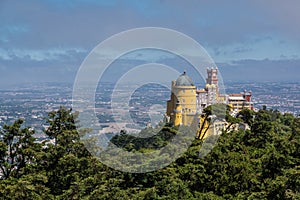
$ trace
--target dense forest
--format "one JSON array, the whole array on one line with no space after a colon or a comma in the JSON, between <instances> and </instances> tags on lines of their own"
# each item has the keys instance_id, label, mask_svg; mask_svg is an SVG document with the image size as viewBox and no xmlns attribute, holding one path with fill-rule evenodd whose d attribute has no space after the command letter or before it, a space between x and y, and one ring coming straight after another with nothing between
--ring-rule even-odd
<instances>
[{"instance_id":1,"label":"dense forest","mask_svg":"<svg viewBox=\"0 0 300 200\"><path fill-rule=\"evenodd\" d=\"M16 121L12 124L4 126L1 131L0 152L0 199L214 199L300 199L300 119L290 114L282 114L275 110L263 109L257 112L243 110L238 119L250 125L249 131L241 129L222 133L212 151L203 158L199 157L199 151L203 143L201 139L195 138L188 150L179 158L167 167L149 173L128 173L115 170L104 165L87 150L80 139L81 132L75 128L76 113L61 106L59 110L50 112L47 118L48 127L45 131L49 138L54 140L53 145L45 142L38 143L34 137L34 131L28 127L24 127L22 119ZM150 142L144 142L124 132L110 140L128 151L144 151L148 149L154 149L166 144L176 133L176 128L166 127L157 135L152 137ZM214 140L213 135L205 140Z\"/></svg>"}]
</instances>

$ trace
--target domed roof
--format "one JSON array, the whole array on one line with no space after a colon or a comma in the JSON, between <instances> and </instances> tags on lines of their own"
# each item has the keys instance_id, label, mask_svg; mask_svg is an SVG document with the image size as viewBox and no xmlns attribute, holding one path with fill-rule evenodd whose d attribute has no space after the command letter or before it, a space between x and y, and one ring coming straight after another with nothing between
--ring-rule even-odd
<instances>
[{"instance_id":1,"label":"domed roof","mask_svg":"<svg viewBox=\"0 0 300 200\"><path fill-rule=\"evenodd\" d=\"M176 81L175 85L178 86L194 86L193 80L185 73L187 72L185 72L179 76Z\"/></svg>"}]
</instances>

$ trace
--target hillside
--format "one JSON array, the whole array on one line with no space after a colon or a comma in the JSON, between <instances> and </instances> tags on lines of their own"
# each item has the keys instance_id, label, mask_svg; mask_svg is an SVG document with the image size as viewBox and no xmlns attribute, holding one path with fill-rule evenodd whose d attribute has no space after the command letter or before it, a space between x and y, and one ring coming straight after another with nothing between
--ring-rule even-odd
<instances>
[{"instance_id":1,"label":"hillside","mask_svg":"<svg viewBox=\"0 0 300 200\"><path fill-rule=\"evenodd\" d=\"M264 109L257 112L245 112L240 119L250 125L250 130L238 130L222 134L213 150L204 158L199 158L199 153L202 143L200 139L195 139L184 155L165 168L150 173L126 173L109 168L90 155L80 140L81 131L77 130L75 126L76 114L62 107L57 111L49 112L48 119L49 128L44 132L56 142L52 144L36 143L32 130L22 126L23 120L18 120L14 124L5 126L1 132L2 138L0 142L0 171L2 175L0 182L0 197L6 199L300 199L300 119L290 114L282 114L277 111ZM133 137L125 133L112 138L112 142L129 151L150 151L166 144L176 134L176 130L166 127L162 132L147 142ZM211 137L207 141L215 139Z\"/></svg>"}]
</instances>

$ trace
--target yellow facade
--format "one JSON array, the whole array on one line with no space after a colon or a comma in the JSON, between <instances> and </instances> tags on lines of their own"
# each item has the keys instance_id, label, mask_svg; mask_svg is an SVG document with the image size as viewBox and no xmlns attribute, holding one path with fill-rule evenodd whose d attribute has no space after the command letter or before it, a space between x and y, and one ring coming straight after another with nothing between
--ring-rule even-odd
<instances>
[{"instance_id":1,"label":"yellow facade","mask_svg":"<svg viewBox=\"0 0 300 200\"><path fill-rule=\"evenodd\" d=\"M178 125L182 125L186 126L191 125L194 119L197 112L196 91L196 87L193 83L190 77L187 76L184 72L176 81L172 81L172 91L171 98L167 103L167 111L166 115L170 117L170 121L176 126Z\"/></svg>"},{"instance_id":2,"label":"yellow facade","mask_svg":"<svg viewBox=\"0 0 300 200\"><path fill-rule=\"evenodd\" d=\"M198 131L197 129L196 137L202 139L202 138L205 139L210 133L211 135L211 130L209 130L209 123L206 121L204 124L205 116L201 115L200 117L199 126Z\"/></svg>"},{"instance_id":3,"label":"yellow facade","mask_svg":"<svg viewBox=\"0 0 300 200\"><path fill-rule=\"evenodd\" d=\"M212 69L207 69L207 74L206 85L204 89L197 90L192 80L185 72L181 75L180 75L176 81L172 81L171 96L170 100L167 103L166 121L169 122L175 126L197 126L196 137L203 139L212 134L220 134L228 125L224 119L213 120L207 118L203 112L206 107L215 104L227 104L231 109L232 114L246 108L253 110L253 104L251 100L252 91L245 91L240 94L233 94L227 95L223 94L219 94L218 81L218 69L210 68ZM207 117L213 117L212 115Z\"/></svg>"},{"instance_id":4,"label":"yellow facade","mask_svg":"<svg viewBox=\"0 0 300 200\"><path fill-rule=\"evenodd\" d=\"M175 107L174 118L174 126L177 126L182 125L182 114L181 112L182 108L180 104L177 104L176 109Z\"/></svg>"},{"instance_id":5,"label":"yellow facade","mask_svg":"<svg viewBox=\"0 0 300 200\"><path fill-rule=\"evenodd\" d=\"M175 126L190 126L193 124L198 124L198 128L196 132L196 137L204 139L208 136L215 133L215 124L209 124L209 122L205 121L205 116L200 114L197 109L197 92L196 87L193 82L191 78L184 72L176 81L172 81L171 93L171 97L167 104L167 110L166 114L169 118L171 123ZM213 91L217 91L217 85L215 85L216 79L209 78L209 84L206 85L207 88L213 88L211 95L216 95L219 93ZM225 98L223 97L218 97L218 98ZM216 96L214 97L216 100Z\"/></svg>"}]
</instances>

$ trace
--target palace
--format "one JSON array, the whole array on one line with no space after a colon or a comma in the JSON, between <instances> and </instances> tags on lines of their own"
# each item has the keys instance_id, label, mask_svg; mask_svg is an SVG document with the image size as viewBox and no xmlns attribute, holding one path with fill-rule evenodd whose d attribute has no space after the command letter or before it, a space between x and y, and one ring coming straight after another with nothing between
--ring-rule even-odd
<instances>
[{"instance_id":1,"label":"palace","mask_svg":"<svg viewBox=\"0 0 300 200\"><path fill-rule=\"evenodd\" d=\"M230 110L232 115L234 115L244 108L247 108L253 110L253 104L251 101L251 97L252 93L245 91L240 94L231 94L227 95L219 93L218 78L218 69L211 68L207 70L207 76L205 88L201 89L197 89L192 79L184 72L176 80L172 81L171 94L171 98L167 102L166 121L176 126L190 126L196 119L199 126L199 130L201 126L202 130L209 129L207 134L217 133L226 127L226 121L216 121L212 124L209 125L207 121L204 123L204 116L203 110L208 106L215 104L225 104L230 106ZM198 130L197 133L199 135L204 134Z\"/></svg>"}]
</instances>

